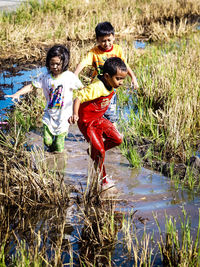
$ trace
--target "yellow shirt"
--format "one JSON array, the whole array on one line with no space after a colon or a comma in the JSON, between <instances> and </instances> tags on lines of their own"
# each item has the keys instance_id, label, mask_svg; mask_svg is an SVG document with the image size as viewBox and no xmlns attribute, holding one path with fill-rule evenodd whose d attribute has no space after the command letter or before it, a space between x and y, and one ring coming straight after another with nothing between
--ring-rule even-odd
<instances>
[{"instance_id":1,"label":"yellow shirt","mask_svg":"<svg viewBox=\"0 0 200 267\"><path fill-rule=\"evenodd\" d=\"M93 100L103 96L107 96L111 94L112 91L113 93L113 87L111 91L108 90L105 86L103 82L97 78L95 78L93 82L87 86L79 90L78 90L76 95L79 99L81 103Z\"/></svg>"},{"instance_id":2,"label":"yellow shirt","mask_svg":"<svg viewBox=\"0 0 200 267\"><path fill-rule=\"evenodd\" d=\"M92 66L96 69L95 70L92 75L92 78L98 74L103 74L103 66L106 60L111 57L117 57L121 58L126 64L125 59L122 51L122 47L116 44L113 44L113 48L107 51L101 49L101 47L97 46L91 49L84 59L81 61L81 65L85 66L84 67L88 66Z\"/></svg>"}]
</instances>

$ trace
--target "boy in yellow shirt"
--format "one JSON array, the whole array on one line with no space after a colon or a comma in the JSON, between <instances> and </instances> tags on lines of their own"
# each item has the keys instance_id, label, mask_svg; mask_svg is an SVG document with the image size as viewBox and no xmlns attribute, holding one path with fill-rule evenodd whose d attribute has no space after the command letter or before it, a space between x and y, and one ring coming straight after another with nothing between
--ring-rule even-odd
<instances>
[{"instance_id":1,"label":"boy in yellow shirt","mask_svg":"<svg viewBox=\"0 0 200 267\"><path fill-rule=\"evenodd\" d=\"M131 78L131 82L135 89L137 89L138 85L137 80L133 72L129 66L127 64L125 58L123 54L122 47L116 44L114 44L115 37L114 33L114 29L110 22L106 21L98 24L95 29L96 34L96 38L98 45L92 48L86 56L78 65L74 73L78 76L81 71L82 71L84 67L88 66L92 66L94 67L94 71L92 75L92 79L97 75L102 75L103 66L106 60L111 57L118 57L122 59L126 64L127 66L128 74ZM117 118L116 113L116 93L111 100L110 106L109 107L107 111L104 115L104 116L112 122L116 122Z\"/></svg>"},{"instance_id":2,"label":"boy in yellow shirt","mask_svg":"<svg viewBox=\"0 0 200 267\"><path fill-rule=\"evenodd\" d=\"M73 109L73 114L68 120L69 124L77 122L79 129L91 146L91 150L90 155L94 162L101 176L101 185L103 190L114 186L114 182L107 176L104 164L106 151L114 147L119 146L122 142L122 137L111 121L103 117L117 88L122 85L127 73L127 67L123 60L117 57L112 57L105 61L103 68L103 75L97 75L91 84L78 91L76 99L74 100Z\"/></svg>"}]
</instances>

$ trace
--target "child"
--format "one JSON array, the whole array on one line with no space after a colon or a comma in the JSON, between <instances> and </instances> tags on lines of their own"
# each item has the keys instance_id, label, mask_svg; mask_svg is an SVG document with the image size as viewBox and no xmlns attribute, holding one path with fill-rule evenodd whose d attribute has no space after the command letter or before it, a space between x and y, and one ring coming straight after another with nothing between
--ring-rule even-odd
<instances>
[{"instance_id":1,"label":"child","mask_svg":"<svg viewBox=\"0 0 200 267\"><path fill-rule=\"evenodd\" d=\"M69 123L74 123L77 121L80 130L86 139L91 145L91 158L94 160L96 167L97 165L102 176L102 188L104 189L113 185L112 181L107 177L104 165L105 151L110 149L121 144L122 142L122 138L121 134L117 131L114 125L107 118L102 118L109 105L110 101L114 94L114 88L118 88L121 84L122 85L128 71L126 65L120 58L116 57L110 57L105 63L103 67L103 75L99 75L95 78L91 84L84 88L78 91L76 99L74 100L73 111L73 115L69 119Z\"/></svg>"},{"instance_id":2,"label":"child","mask_svg":"<svg viewBox=\"0 0 200 267\"><path fill-rule=\"evenodd\" d=\"M83 86L82 84L75 74L67 70L69 62L70 56L70 52L65 46L61 45L55 45L48 51L46 59L46 67L48 72L44 74L44 73L35 81L31 84L27 85L19 90L19 91L12 95L8 95L5 97L11 97L14 99L19 99L21 95L28 93L33 90L34 87L38 88L42 88L47 102L44 112L43 118L43 122L44 144L48 147L50 151L61 152L64 150L64 144L65 136L67 135L69 126L68 119L71 113L72 105L73 89L77 89Z\"/></svg>"},{"instance_id":3,"label":"child","mask_svg":"<svg viewBox=\"0 0 200 267\"><path fill-rule=\"evenodd\" d=\"M78 76L84 67L89 66L93 66L95 69L92 75L92 79L98 74L102 74L103 66L106 60L111 57L119 57L125 62L126 62L124 57L123 54L121 46L117 45L118 44L113 44L115 39L114 33L114 29L110 22L102 22L97 25L95 29L96 34L96 38L98 45L91 49L87 55L78 65L74 73ZM106 113L105 112L105 117L109 119L112 122L116 122L117 118L116 113L116 94L115 94L112 99L109 107ZM128 74L131 78L131 82L136 90L138 88L138 84L135 76L133 72L130 67L126 64L127 66Z\"/></svg>"}]
</instances>

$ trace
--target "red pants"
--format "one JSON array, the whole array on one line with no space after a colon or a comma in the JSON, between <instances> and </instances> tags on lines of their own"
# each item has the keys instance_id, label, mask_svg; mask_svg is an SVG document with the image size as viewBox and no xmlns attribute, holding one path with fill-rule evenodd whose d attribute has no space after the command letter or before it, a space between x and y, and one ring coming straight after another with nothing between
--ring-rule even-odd
<instances>
[{"instance_id":1,"label":"red pants","mask_svg":"<svg viewBox=\"0 0 200 267\"><path fill-rule=\"evenodd\" d=\"M90 142L91 146L91 157L99 168L100 172L102 173L102 177L106 177L106 173L104 165L105 155L105 151L106 151L112 148L121 144L122 142L122 137L121 135L110 121L104 118L99 118L88 123L78 122L78 125L80 130L88 142Z\"/></svg>"}]
</instances>

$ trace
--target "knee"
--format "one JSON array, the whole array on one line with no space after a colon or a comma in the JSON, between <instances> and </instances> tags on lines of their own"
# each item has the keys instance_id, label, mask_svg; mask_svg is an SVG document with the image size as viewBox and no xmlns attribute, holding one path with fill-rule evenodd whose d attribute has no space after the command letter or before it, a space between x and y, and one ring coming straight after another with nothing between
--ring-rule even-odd
<instances>
[{"instance_id":1,"label":"knee","mask_svg":"<svg viewBox=\"0 0 200 267\"><path fill-rule=\"evenodd\" d=\"M106 149L102 148L100 149L99 150L99 154L101 158L105 158L105 150Z\"/></svg>"},{"instance_id":2,"label":"knee","mask_svg":"<svg viewBox=\"0 0 200 267\"><path fill-rule=\"evenodd\" d=\"M49 147L50 146L53 144L53 136L46 125L44 125L43 128L43 140L45 145Z\"/></svg>"},{"instance_id":3,"label":"knee","mask_svg":"<svg viewBox=\"0 0 200 267\"><path fill-rule=\"evenodd\" d=\"M119 134L117 139L116 140L117 145L120 145L123 141L123 135Z\"/></svg>"},{"instance_id":4,"label":"knee","mask_svg":"<svg viewBox=\"0 0 200 267\"><path fill-rule=\"evenodd\" d=\"M49 147L50 146L52 145L53 141L54 140L50 137L44 137L44 144Z\"/></svg>"}]
</instances>

